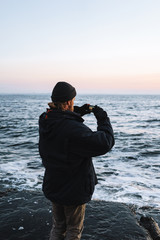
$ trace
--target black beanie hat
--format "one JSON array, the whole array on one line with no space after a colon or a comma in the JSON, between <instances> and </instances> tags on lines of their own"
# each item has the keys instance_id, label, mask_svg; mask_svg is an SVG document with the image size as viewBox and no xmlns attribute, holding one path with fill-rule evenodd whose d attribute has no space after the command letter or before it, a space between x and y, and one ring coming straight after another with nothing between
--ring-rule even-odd
<instances>
[{"instance_id":1,"label":"black beanie hat","mask_svg":"<svg viewBox=\"0 0 160 240\"><path fill-rule=\"evenodd\" d=\"M53 89L52 93L51 98L53 102L64 102L68 101L72 99L76 96L76 91L74 87L68 83L66 82L58 82Z\"/></svg>"}]
</instances>

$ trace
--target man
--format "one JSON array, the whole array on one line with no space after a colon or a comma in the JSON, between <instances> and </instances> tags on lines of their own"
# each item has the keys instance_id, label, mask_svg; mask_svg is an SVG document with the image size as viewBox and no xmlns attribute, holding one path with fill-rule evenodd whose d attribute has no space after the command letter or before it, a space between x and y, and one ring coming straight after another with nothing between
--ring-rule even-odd
<instances>
[{"instance_id":1,"label":"man","mask_svg":"<svg viewBox=\"0 0 160 240\"><path fill-rule=\"evenodd\" d=\"M50 108L40 116L39 123L39 132L40 136L39 143L39 149L43 164L45 168L45 172L43 184L43 191L46 197L52 202L53 208L53 225L50 236L50 240L79 240L81 237L85 212L85 206L91 199L97 180L92 161L92 157L102 155L110 151L114 144L113 130L106 112L102 108L95 106L92 110L97 120L97 131L94 132L84 124L81 116L91 112L88 104L83 105L82 107L74 106L74 101L76 94L75 88L68 83L64 82L58 82L53 89L51 98L53 102L49 104Z\"/></svg>"}]
</instances>

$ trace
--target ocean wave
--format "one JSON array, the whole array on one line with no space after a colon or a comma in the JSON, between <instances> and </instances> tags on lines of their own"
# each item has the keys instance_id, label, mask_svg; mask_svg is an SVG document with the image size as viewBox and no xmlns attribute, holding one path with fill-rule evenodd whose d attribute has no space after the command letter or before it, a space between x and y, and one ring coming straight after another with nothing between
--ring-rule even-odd
<instances>
[{"instance_id":1,"label":"ocean wave","mask_svg":"<svg viewBox=\"0 0 160 240\"><path fill-rule=\"evenodd\" d=\"M150 119L146 120L146 122L151 123L158 122L159 124L160 120L160 119Z\"/></svg>"},{"instance_id":2,"label":"ocean wave","mask_svg":"<svg viewBox=\"0 0 160 240\"><path fill-rule=\"evenodd\" d=\"M146 150L142 152L140 152L141 157L142 156L156 156L154 155L158 156L156 155L160 156L160 150L156 150L148 151L150 150Z\"/></svg>"},{"instance_id":3,"label":"ocean wave","mask_svg":"<svg viewBox=\"0 0 160 240\"><path fill-rule=\"evenodd\" d=\"M115 146L108 154L94 158L95 171L97 172L99 183L96 188L93 198L96 198L108 201L120 201L137 204L138 206L147 205L160 207L159 198L160 195L159 178L160 163L159 165L160 153L159 129L160 123L159 115L160 101L160 96L116 96L84 95L76 97L76 104L80 106L87 102L92 104L101 106L108 112L115 134ZM15 95L9 96L0 96L1 103L0 110L1 114L0 131L0 141L1 147L0 151L1 163L1 186L19 189L41 189L42 185L44 170L38 151L38 116L48 107L47 104L50 100L50 95ZM93 114L84 116L85 124L89 126L93 131L97 128L95 119Z\"/></svg>"}]
</instances>

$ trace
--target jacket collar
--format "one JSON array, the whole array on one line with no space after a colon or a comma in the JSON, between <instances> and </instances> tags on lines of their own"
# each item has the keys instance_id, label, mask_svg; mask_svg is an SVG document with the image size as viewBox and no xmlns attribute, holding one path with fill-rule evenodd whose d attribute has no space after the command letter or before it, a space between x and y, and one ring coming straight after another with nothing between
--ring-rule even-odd
<instances>
[{"instance_id":1,"label":"jacket collar","mask_svg":"<svg viewBox=\"0 0 160 240\"><path fill-rule=\"evenodd\" d=\"M83 122L84 120L81 116L80 114L70 111L69 110L63 111L59 109L49 108L51 109L47 109L46 115L48 118L57 117L59 117L57 116L70 119L74 119L78 121Z\"/></svg>"}]
</instances>

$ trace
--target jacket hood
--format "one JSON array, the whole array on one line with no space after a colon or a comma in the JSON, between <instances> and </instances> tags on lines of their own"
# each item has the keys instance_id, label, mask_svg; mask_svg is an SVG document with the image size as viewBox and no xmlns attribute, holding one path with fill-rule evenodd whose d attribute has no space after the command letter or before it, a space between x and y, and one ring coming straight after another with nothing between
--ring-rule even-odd
<instances>
[{"instance_id":1,"label":"jacket hood","mask_svg":"<svg viewBox=\"0 0 160 240\"><path fill-rule=\"evenodd\" d=\"M52 129L52 136L57 134L59 127L62 123L64 121L68 119L72 120L70 119L76 120L80 122L82 122L84 121L79 114L78 114L74 112L68 111L64 111L57 109L47 109L47 111L41 114L39 118L39 130L41 135L42 133L44 137L45 135L49 136L51 132Z\"/></svg>"}]
</instances>

